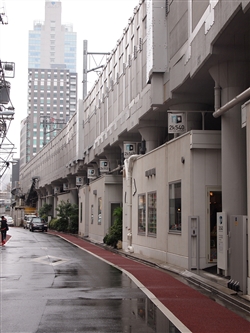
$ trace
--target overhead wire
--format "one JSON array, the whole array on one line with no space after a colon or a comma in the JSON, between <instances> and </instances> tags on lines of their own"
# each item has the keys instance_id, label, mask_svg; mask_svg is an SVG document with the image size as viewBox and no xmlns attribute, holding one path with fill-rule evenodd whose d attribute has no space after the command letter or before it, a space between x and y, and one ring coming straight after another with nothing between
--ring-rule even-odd
<instances>
[{"instance_id":1,"label":"overhead wire","mask_svg":"<svg viewBox=\"0 0 250 333\"><path fill-rule=\"evenodd\" d=\"M11 122L13 118L13 115L8 115L4 116L4 111L2 115L1 116L1 111L3 111L3 109L13 110L14 112L14 107L9 94L10 86L7 85L7 82L5 78L5 75L1 60L0 61L0 81L1 89L4 89L4 93L6 93L7 97L7 103L5 104L10 104L11 106L7 108L3 105L4 103L0 104L1 109L0 114L0 120L2 127L0 130L2 133L1 132L0 147L0 153L2 156L5 155L4 158L0 156L0 158L2 162L0 160L0 178L1 178L9 167L10 163L11 158L12 159L14 151L14 144L7 138L7 134L10 127ZM6 144L8 145L8 149L4 147L4 143L7 139L8 143Z\"/></svg>"}]
</instances>

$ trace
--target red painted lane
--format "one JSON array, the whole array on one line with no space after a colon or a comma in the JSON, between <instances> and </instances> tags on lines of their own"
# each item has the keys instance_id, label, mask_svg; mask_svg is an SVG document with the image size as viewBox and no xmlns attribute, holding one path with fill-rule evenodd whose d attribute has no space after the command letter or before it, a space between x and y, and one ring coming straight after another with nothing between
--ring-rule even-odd
<instances>
[{"instance_id":1,"label":"red painted lane","mask_svg":"<svg viewBox=\"0 0 250 333\"><path fill-rule=\"evenodd\" d=\"M130 259L106 250L87 241L71 235L49 232L59 236L94 254L127 271L133 275L151 292L187 327L194 333L250 333L250 323L246 320L190 287L177 280L165 272Z\"/></svg>"}]
</instances>

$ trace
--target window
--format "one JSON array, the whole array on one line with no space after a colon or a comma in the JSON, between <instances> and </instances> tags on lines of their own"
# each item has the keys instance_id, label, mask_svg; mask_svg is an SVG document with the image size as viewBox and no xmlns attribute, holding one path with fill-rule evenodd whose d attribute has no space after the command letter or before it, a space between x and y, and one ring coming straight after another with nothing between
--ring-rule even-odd
<instances>
[{"instance_id":1,"label":"window","mask_svg":"<svg viewBox=\"0 0 250 333\"><path fill-rule=\"evenodd\" d=\"M176 231L180 232L181 230L181 182L177 182L175 183L169 184L169 230L172 231Z\"/></svg>"},{"instance_id":2,"label":"window","mask_svg":"<svg viewBox=\"0 0 250 333\"><path fill-rule=\"evenodd\" d=\"M138 195L138 233L141 234L145 234L146 230L146 196L145 194L142 194Z\"/></svg>"},{"instance_id":3,"label":"window","mask_svg":"<svg viewBox=\"0 0 250 333\"><path fill-rule=\"evenodd\" d=\"M148 235L152 235L156 236L157 228L157 206L156 208L157 202L156 198L157 200L156 192L150 192L152 193L148 193Z\"/></svg>"}]
</instances>

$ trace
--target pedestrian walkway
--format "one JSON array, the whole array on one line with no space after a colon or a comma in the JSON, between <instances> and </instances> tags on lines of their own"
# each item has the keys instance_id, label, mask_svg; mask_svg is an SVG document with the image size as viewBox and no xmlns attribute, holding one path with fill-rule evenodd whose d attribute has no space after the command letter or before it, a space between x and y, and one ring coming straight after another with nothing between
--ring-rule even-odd
<instances>
[{"instance_id":1,"label":"pedestrian walkway","mask_svg":"<svg viewBox=\"0 0 250 333\"><path fill-rule=\"evenodd\" d=\"M128 257L122 252L107 250L103 247L76 236L52 231L48 231L49 234L58 236L86 251L96 256L119 269L129 276L137 285L175 325L181 332L186 333L190 332L197 333L250 333L250 311L249 314L249 321L245 319L209 298L175 278L161 269L144 264L142 259L131 255ZM158 266L156 264L152 262L152 266ZM205 277L201 278L205 281Z\"/></svg>"}]
</instances>

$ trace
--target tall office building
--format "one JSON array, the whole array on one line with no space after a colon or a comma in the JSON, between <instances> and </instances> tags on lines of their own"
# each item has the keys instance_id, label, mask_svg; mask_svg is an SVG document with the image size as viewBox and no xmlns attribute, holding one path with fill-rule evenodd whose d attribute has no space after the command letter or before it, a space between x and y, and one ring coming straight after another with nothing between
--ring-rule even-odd
<instances>
[{"instance_id":1,"label":"tall office building","mask_svg":"<svg viewBox=\"0 0 250 333\"><path fill-rule=\"evenodd\" d=\"M69 24L62 25L61 20L61 16L62 6L61 1L51 1L45 0L45 21L34 21L33 30L29 31L29 47L28 70L28 108L27 117L21 122L20 159L20 168L24 165L47 143L52 139L76 111L77 103L77 84L76 61L76 34L73 30L73 26Z\"/></svg>"}]
</instances>

